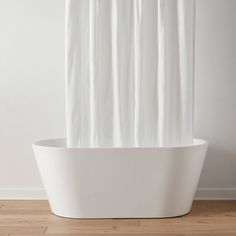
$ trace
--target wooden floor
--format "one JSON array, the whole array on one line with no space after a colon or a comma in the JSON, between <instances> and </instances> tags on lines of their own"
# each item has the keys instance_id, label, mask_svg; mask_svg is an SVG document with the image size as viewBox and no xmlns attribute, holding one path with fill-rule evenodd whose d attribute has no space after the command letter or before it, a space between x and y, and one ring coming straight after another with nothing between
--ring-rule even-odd
<instances>
[{"instance_id":1,"label":"wooden floor","mask_svg":"<svg viewBox=\"0 0 236 236\"><path fill-rule=\"evenodd\" d=\"M123 235L134 236L138 235L149 236L156 236L160 235L167 236L171 236L175 235L182 236L186 235L201 236L213 235L224 236L236 236L236 201L195 201L191 213L182 217L165 219L108 219L90 220L86 219L82 220L61 218L51 214L49 208L47 201L0 201L0 236L21 236L25 235L40 236L46 235L57 236L69 236L76 235L85 236L92 235L90 236L114 235L118 236Z\"/></svg>"}]
</instances>

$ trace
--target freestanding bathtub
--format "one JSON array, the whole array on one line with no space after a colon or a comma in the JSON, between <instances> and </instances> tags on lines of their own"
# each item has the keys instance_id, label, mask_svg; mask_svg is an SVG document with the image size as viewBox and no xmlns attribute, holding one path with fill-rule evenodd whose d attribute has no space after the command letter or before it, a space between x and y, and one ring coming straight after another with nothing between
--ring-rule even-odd
<instances>
[{"instance_id":1,"label":"freestanding bathtub","mask_svg":"<svg viewBox=\"0 0 236 236\"><path fill-rule=\"evenodd\" d=\"M191 210L191 206L207 151L207 142L199 139L195 139L193 145L180 147L121 148L67 148L64 139L53 139L40 141L33 144L33 148L41 176L46 192L52 212L57 215L65 217L76 218L149 218L153 217L158 218L179 216L187 213Z\"/></svg>"}]
</instances>

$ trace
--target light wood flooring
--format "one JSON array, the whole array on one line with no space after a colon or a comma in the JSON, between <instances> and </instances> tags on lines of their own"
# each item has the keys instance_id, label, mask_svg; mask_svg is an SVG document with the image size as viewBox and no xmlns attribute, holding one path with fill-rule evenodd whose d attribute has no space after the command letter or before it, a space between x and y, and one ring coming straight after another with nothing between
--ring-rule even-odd
<instances>
[{"instance_id":1,"label":"light wood flooring","mask_svg":"<svg viewBox=\"0 0 236 236\"><path fill-rule=\"evenodd\" d=\"M51 214L49 208L47 201L30 201L0 200L0 236L26 236L30 235L35 236L43 236L47 235L56 236L73 236L77 235L82 236L100 236L104 235L117 236L125 235L130 236L172 236L176 235L181 236L187 235L198 236L206 236L210 235L225 236L236 236L236 201L195 201L191 213L182 217L163 219L104 219L94 220L82 219L84 220L62 218Z\"/></svg>"}]
</instances>

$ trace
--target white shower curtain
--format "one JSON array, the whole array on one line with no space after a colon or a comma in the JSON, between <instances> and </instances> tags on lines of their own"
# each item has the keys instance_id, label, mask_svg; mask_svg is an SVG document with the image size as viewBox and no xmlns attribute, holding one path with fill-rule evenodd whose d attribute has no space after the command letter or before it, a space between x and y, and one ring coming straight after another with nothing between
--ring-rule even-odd
<instances>
[{"instance_id":1,"label":"white shower curtain","mask_svg":"<svg viewBox=\"0 0 236 236\"><path fill-rule=\"evenodd\" d=\"M72 147L131 147L180 146L192 144L193 136L193 88L194 66L194 28L195 0L66 0L66 105L67 127L67 146Z\"/></svg>"}]
</instances>

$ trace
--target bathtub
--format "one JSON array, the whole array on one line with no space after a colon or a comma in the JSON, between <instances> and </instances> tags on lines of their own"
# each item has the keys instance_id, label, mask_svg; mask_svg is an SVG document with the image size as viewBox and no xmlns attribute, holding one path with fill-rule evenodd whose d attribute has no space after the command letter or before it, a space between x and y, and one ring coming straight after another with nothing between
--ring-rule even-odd
<instances>
[{"instance_id":1,"label":"bathtub","mask_svg":"<svg viewBox=\"0 0 236 236\"><path fill-rule=\"evenodd\" d=\"M49 202L51 210L55 215L73 218L159 218L179 216L186 214L190 211L207 150L208 144L205 140L195 139L192 146L175 147L105 148L67 148L64 139L52 139L37 142L32 145L42 180Z\"/></svg>"}]
</instances>

